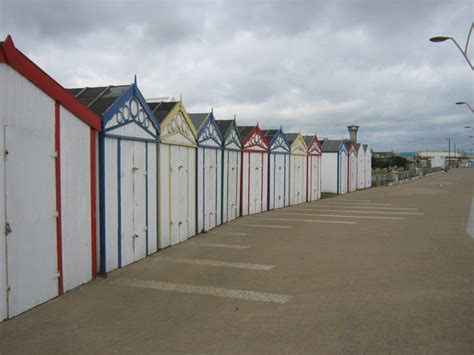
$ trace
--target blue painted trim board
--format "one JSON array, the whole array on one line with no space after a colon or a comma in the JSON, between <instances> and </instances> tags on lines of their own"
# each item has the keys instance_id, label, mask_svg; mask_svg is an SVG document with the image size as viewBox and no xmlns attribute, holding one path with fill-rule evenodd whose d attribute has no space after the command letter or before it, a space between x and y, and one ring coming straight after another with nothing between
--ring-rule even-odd
<instances>
[{"instance_id":1,"label":"blue painted trim board","mask_svg":"<svg viewBox=\"0 0 474 355\"><path fill-rule=\"evenodd\" d=\"M117 138L117 198L118 204L117 202L118 224L117 242L118 254L118 267L120 268L122 265L122 257L121 253L122 249L121 234L121 204L122 200L121 199L121 140Z\"/></svg>"}]
</instances>

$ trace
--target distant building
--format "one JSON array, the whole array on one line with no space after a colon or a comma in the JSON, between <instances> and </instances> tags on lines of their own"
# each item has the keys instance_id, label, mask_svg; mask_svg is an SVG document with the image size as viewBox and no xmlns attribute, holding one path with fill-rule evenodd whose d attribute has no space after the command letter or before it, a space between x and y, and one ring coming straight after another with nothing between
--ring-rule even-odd
<instances>
[{"instance_id":1,"label":"distant building","mask_svg":"<svg viewBox=\"0 0 474 355\"><path fill-rule=\"evenodd\" d=\"M399 154L392 151L390 152L373 152L373 158L382 159L389 159L394 157Z\"/></svg>"}]
</instances>

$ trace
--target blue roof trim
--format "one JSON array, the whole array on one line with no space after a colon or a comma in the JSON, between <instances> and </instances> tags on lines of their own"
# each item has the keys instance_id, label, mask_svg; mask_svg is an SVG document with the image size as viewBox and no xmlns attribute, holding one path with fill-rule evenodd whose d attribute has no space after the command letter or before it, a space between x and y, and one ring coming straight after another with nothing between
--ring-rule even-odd
<instances>
[{"instance_id":1,"label":"blue roof trim","mask_svg":"<svg viewBox=\"0 0 474 355\"><path fill-rule=\"evenodd\" d=\"M160 126L151 110L143 96L135 83L133 83L123 94L105 113L102 118L102 124L104 128L106 125L119 110L130 98L135 97L143 108L144 109L148 119L151 121L154 128L157 134L150 133L156 137L160 132ZM141 125L137 120L137 122L141 127Z\"/></svg>"},{"instance_id":2,"label":"blue roof trim","mask_svg":"<svg viewBox=\"0 0 474 355\"><path fill-rule=\"evenodd\" d=\"M217 143L219 149L224 149L224 138L221 131L219 129L216 121L214 117L212 112L211 112L205 123L198 132L198 137L197 141L199 146L204 147L216 148L215 146L207 145L203 142L211 140ZM211 135L208 127L213 126L215 133L216 131L217 138Z\"/></svg>"},{"instance_id":3,"label":"blue roof trim","mask_svg":"<svg viewBox=\"0 0 474 355\"><path fill-rule=\"evenodd\" d=\"M290 145L284 133L281 128L280 128L277 134L275 135L270 143L270 152L272 152L272 150L282 147L285 151L289 153L290 151ZM279 137L282 137L286 145L286 147L282 145L275 146Z\"/></svg>"}]
</instances>

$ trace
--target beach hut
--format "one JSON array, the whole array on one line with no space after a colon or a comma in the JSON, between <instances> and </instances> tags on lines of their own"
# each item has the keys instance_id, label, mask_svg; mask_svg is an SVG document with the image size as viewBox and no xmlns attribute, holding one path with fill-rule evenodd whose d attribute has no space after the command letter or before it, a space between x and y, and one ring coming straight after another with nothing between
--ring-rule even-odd
<instances>
[{"instance_id":1,"label":"beach hut","mask_svg":"<svg viewBox=\"0 0 474 355\"><path fill-rule=\"evenodd\" d=\"M372 151L369 145L365 144L364 143L365 157L365 163L366 161L365 170L365 188L370 188L372 185Z\"/></svg>"},{"instance_id":2,"label":"beach hut","mask_svg":"<svg viewBox=\"0 0 474 355\"><path fill-rule=\"evenodd\" d=\"M365 149L363 144L358 143L356 146L357 150L357 189L365 189L366 179L366 174L365 170L366 168L366 164Z\"/></svg>"},{"instance_id":3,"label":"beach hut","mask_svg":"<svg viewBox=\"0 0 474 355\"><path fill-rule=\"evenodd\" d=\"M347 146L343 140L324 140L322 144L321 188L321 192L326 192L330 193L343 194L347 192L347 181L348 155Z\"/></svg>"},{"instance_id":4,"label":"beach hut","mask_svg":"<svg viewBox=\"0 0 474 355\"><path fill-rule=\"evenodd\" d=\"M348 175L347 180L347 192L352 192L356 191L357 187L357 148L356 144L351 141L344 141L347 146L348 156L348 166L347 171Z\"/></svg>"},{"instance_id":5,"label":"beach hut","mask_svg":"<svg viewBox=\"0 0 474 355\"><path fill-rule=\"evenodd\" d=\"M307 194L307 160L308 148L301 134L299 133L289 133L285 135L291 145L290 152L290 192L289 196L290 200L290 205L300 204L301 203L306 202Z\"/></svg>"},{"instance_id":6,"label":"beach hut","mask_svg":"<svg viewBox=\"0 0 474 355\"><path fill-rule=\"evenodd\" d=\"M290 144L287 140L284 133L281 128L279 129L267 130L263 131L265 137L269 143L268 170L268 199L268 209L274 209L288 206L289 202L289 177L290 171L289 167L290 163Z\"/></svg>"},{"instance_id":7,"label":"beach hut","mask_svg":"<svg viewBox=\"0 0 474 355\"><path fill-rule=\"evenodd\" d=\"M196 233L205 232L221 224L222 218L222 171L223 173L222 160L223 138L218 127L212 111L208 113L199 113L189 114L197 133L197 144L198 144L196 165L197 169L197 181L196 185L197 193L197 229Z\"/></svg>"},{"instance_id":8,"label":"beach hut","mask_svg":"<svg viewBox=\"0 0 474 355\"><path fill-rule=\"evenodd\" d=\"M102 118L102 131L99 137L99 175L100 197L100 271L104 273L129 264L157 251L158 222L157 215L157 174L158 170L157 159L157 146L159 134L159 125L137 86L136 81L131 85L88 87L69 89L70 93Z\"/></svg>"},{"instance_id":9,"label":"beach hut","mask_svg":"<svg viewBox=\"0 0 474 355\"><path fill-rule=\"evenodd\" d=\"M316 135L308 135L303 137L308 148L307 163L307 196L306 201L312 201L317 200L321 198L321 164L322 148L320 143Z\"/></svg>"},{"instance_id":10,"label":"beach hut","mask_svg":"<svg viewBox=\"0 0 474 355\"><path fill-rule=\"evenodd\" d=\"M223 147L224 148L222 156L222 197L221 199L222 205L221 209L222 213L222 217L221 224L235 219L239 217L240 197L241 162L241 138L235 120L217 120L218 127L223 137L222 138L224 142Z\"/></svg>"},{"instance_id":11,"label":"beach hut","mask_svg":"<svg viewBox=\"0 0 474 355\"><path fill-rule=\"evenodd\" d=\"M71 95L59 84L15 47L12 39L9 35L4 42L0 42L0 123L2 130L0 141L3 157L0 161L0 224L4 232L4 238L0 244L0 320L12 317L53 298L90 280L96 276L96 163L97 132L101 129L100 118Z\"/></svg>"},{"instance_id":12,"label":"beach hut","mask_svg":"<svg viewBox=\"0 0 474 355\"><path fill-rule=\"evenodd\" d=\"M158 189L159 201L159 211L158 248L165 248L183 242L196 233L196 143L197 136L195 128L184 106L182 101L156 102L148 101L149 105L160 126Z\"/></svg>"},{"instance_id":13,"label":"beach hut","mask_svg":"<svg viewBox=\"0 0 474 355\"><path fill-rule=\"evenodd\" d=\"M241 173L241 183L240 216L261 212L267 210L267 196L268 183L267 179L268 169L268 160L269 144L263 133L257 123L257 126L247 126L237 127L242 138Z\"/></svg>"}]
</instances>

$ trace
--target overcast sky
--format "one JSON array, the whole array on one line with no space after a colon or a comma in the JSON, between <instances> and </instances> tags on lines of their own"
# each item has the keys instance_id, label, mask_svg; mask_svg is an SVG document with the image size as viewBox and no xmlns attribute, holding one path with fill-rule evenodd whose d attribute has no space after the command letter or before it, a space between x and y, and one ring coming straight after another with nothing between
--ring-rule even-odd
<instances>
[{"instance_id":1,"label":"overcast sky","mask_svg":"<svg viewBox=\"0 0 474 355\"><path fill-rule=\"evenodd\" d=\"M360 125L359 141L367 142L376 150L409 151L431 149L447 149L446 137L450 136L460 149L470 150L469 131L463 127L474 122L474 115L464 106L455 106L455 101L467 101L474 105L474 74L452 42L434 44L428 41L429 37L442 34L452 36L464 46L474 15L474 0L442 0L290 1L128 1L0 0L0 38L11 34L17 47L65 87L106 85L130 83L136 73L139 86L146 97L182 96L189 112L205 112L213 108L217 119L230 119L236 113L239 124L254 124L258 121L263 129L283 126L285 131L317 132L320 137L339 138L347 136L347 124Z\"/></svg>"}]
</instances>

